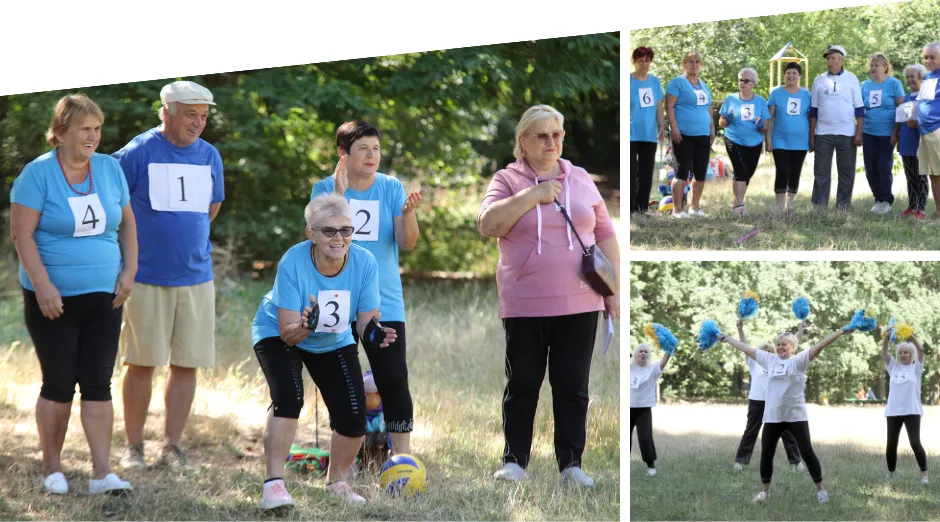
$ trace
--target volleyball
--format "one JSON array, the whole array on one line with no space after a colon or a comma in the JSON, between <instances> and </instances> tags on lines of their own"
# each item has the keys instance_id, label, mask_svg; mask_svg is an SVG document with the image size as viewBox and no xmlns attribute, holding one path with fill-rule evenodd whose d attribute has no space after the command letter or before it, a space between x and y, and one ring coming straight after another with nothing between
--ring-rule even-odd
<instances>
[{"instance_id":1,"label":"volleyball","mask_svg":"<svg viewBox=\"0 0 940 522\"><path fill-rule=\"evenodd\" d=\"M422 462L414 456L405 454L397 454L389 458L382 468L380 476L380 486L391 496L403 496L409 498L426 492L429 480L427 470Z\"/></svg>"}]
</instances>

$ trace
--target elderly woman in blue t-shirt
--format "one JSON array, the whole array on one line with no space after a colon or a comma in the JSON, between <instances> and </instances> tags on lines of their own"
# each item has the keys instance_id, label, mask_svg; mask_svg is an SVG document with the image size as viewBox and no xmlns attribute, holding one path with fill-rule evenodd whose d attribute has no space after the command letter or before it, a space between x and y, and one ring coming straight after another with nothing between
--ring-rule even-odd
<instances>
[{"instance_id":1,"label":"elderly woman in blue t-shirt","mask_svg":"<svg viewBox=\"0 0 940 522\"><path fill-rule=\"evenodd\" d=\"M664 139L664 118L663 105L664 95L660 81L655 75L648 74L655 52L650 47L639 47L631 53L635 71L630 76L630 163L631 181L630 210L631 214L643 214L647 212L654 171L657 144Z\"/></svg>"},{"instance_id":2,"label":"elderly woman in blue t-shirt","mask_svg":"<svg viewBox=\"0 0 940 522\"><path fill-rule=\"evenodd\" d=\"M798 63L790 62L784 68L784 85L776 88L769 94L768 107L771 117L767 124L770 138L767 142L767 151L772 152L776 168L775 189L777 208L778 212L792 212L794 198L798 190L801 173L805 158L810 149L809 128L809 113L811 106L811 93L800 85L802 68Z\"/></svg>"},{"instance_id":3,"label":"elderly woman in blue t-shirt","mask_svg":"<svg viewBox=\"0 0 940 522\"><path fill-rule=\"evenodd\" d=\"M898 135L895 128L895 113L897 106L901 104L904 96L903 86L899 80L891 76L893 69L887 57L879 52L869 56L871 78L861 83L862 98L865 108L865 115L863 127L863 152L866 175L876 202L871 211L879 215L890 212L894 197L891 187L893 179L892 171L894 148L898 141Z\"/></svg>"},{"instance_id":4,"label":"elderly woman in blue t-shirt","mask_svg":"<svg viewBox=\"0 0 940 522\"><path fill-rule=\"evenodd\" d=\"M927 73L926 68L920 64L913 64L905 67L904 74L905 80L911 92L905 96L896 119L895 128L895 133L898 137L897 146L898 153L901 155L906 177L909 202L908 208L901 213L902 216L911 216L921 221L926 218L926 203L929 192L929 188L926 174L921 176L921 171L917 156L918 152L920 136L918 129L917 116L915 105L924 78Z\"/></svg>"},{"instance_id":5,"label":"elderly woman in blue t-shirt","mask_svg":"<svg viewBox=\"0 0 940 522\"><path fill-rule=\"evenodd\" d=\"M43 491L53 494L67 494L70 488L62 470L61 453L68 425L76 384L81 390L81 418L90 451L92 474L88 489L90 494L130 490L132 485L111 472L109 459L113 422L111 384L122 321L122 306L130 295L137 267L137 243L136 228L123 171L116 159L94 152L99 144L104 116L97 104L83 95L70 95L58 100L46 138L54 149L30 162L15 180L11 192L10 232L20 260L19 281L23 289L25 322L39 359L43 380L36 406L36 418L43 461Z\"/></svg>"},{"instance_id":6,"label":"elderly woman in blue t-shirt","mask_svg":"<svg viewBox=\"0 0 940 522\"><path fill-rule=\"evenodd\" d=\"M732 207L732 215L747 215L744 199L750 179L756 171L763 150L764 134L767 130L763 125L770 117L766 100L753 92L757 81L757 72L751 68L743 68L738 73L738 93L729 95L720 108L719 126L723 129L726 149L733 166L733 185L734 203Z\"/></svg>"}]
</instances>

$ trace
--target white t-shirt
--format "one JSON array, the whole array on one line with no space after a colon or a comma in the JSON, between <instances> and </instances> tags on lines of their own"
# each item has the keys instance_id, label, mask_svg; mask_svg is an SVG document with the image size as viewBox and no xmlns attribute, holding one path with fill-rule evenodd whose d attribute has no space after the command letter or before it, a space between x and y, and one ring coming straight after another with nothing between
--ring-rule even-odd
<instances>
[{"instance_id":1,"label":"white t-shirt","mask_svg":"<svg viewBox=\"0 0 940 522\"><path fill-rule=\"evenodd\" d=\"M900 364L893 356L885 366L890 378L888 398L885 410L885 416L923 415L921 400L921 388L923 363L916 360L910 364L904 365Z\"/></svg>"},{"instance_id":2,"label":"white t-shirt","mask_svg":"<svg viewBox=\"0 0 940 522\"><path fill-rule=\"evenodd\" d=\"M817 76L814 80L811 91L811 107L818 109L815 135L833 135L854 136L856 132L856 122L855 109L864 107L860 83L855 75L843 69L841 74L834 75L827 72Z\"/></svg>"},{"instance_id":3,"label":"white t-shirt","mask_svg":"<svg viewBox=\"0 0 940 522\"><path fill-rule=\"evenodd\" d=\"M648 361L645 366L631 366L630 371L630 408L656 407L656 382L663 372L660 361Z\"/></svg>"},{"instance_id":4,"label":"white t-shirt","mask_svg":"<svg viewBox=\"0 0 940 522\"><path fill-rule=\"evenodd\" d=\"M785 360L780 358L775 354L756 349L756 361L760 366L768 371L767 393L763 418L763 423L796 422L808 420L805 404L805 374L810 362L809 357L809 350L805 350Z\"/></svg>"},{"instance_id":5,"label":"white t-shirt","mask_svg":"<svg viewBox=\"0 0 940 522\"><path fill-rule=\"evenodd\" d=\"M750 389L748 397L749 400L764 401L766 400L768 377L768 371L760 366L757 361L746 355L745 356L748 365L751 377L750 382Z\"/></svg>"}]
</instances>

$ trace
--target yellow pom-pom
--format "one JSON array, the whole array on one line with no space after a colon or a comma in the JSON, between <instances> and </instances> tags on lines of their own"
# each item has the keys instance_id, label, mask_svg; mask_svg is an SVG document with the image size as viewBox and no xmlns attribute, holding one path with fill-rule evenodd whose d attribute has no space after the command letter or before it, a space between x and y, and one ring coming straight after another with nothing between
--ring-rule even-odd
<instances>
[{"instance_id":1,"label":"yellow pom-pom","mask_svg":"<svg viewBox=\"0 0 940 522\"><path fill-rule=\"evenodd\" d=\"M913 328L908 324L904 323L896 327L896 336L899 341L904 341L908 339L914 332Z\"/></svg>"},{"instance_id":2,"label":"yellow pom-pom","mask_svg":"<svg viewBox=\"0 0 940 522\"><path fill-rule=\"evenodd\" d=\"M756 302L760 303L760 301L758 295L754 292L750 290L749 290L745 292L744 296L745 300L747 298L753 298Z\"/></svg>"},{"instance_id":3,"label":"yellow pom-pom","mask_svg":"<svg viewBox=\"0 0 940 522\"><path fill-rule=\"evenodd\" d=\"M643 330L645 334L652 340L653 345L659 348L659 343L658 338L656 335L655 328L652 323L649 323L644 326Z\"/></svg>"}]
</instances>

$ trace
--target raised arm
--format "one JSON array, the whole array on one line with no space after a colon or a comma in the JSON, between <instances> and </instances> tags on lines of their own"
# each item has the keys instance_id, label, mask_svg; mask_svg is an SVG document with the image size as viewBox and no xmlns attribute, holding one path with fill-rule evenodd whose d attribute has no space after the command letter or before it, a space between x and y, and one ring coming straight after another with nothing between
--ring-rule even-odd
<instances>
[{"instance_id":1,"label":"raised arm","mask_svg":"<svg viewBox=\"0 0 940 522\"><path fill-rule=\"evenodd\" d=\"M756 360L756 349L743 342L723 334L721 334L718 341L725 342L736 348L745 354L749 357Z\"/></svg>"},{"instance_id":2,"label":"raised arm","mask_svg":"<svg viewBox=\"0 0 940 522\"><path fill-rule=\"evenodd\" d=\"M809 354L808 356L811 361L815 359L824 348L846 333L852 332L854 330L844 331L839 329L810 348Z\"/></svg>"},{"instance_id":3,"label":"raised arm","mask_svg":"<svg viewBox=\"0 0 940 522\"><path fill-rule=\"evenodd\" d=\"M662 370L666 370L665 369L670 359L670 355L668 354L664 354L664 355L660 361L660 366Z\"/></svg>"},{"instance_id":4,"label":"raised arm","mask_svg":"<svg viewBox=\"0 0 940 522\"><path fill-rule=\"evenodd\" d=\"M886 332L883 338L882 347L882 352L883 358L886 364L890 363L891 356L888 349L891 335L890 332Z\"/></svg>"},{"instance_id":5,"label":"raised arm","mask_svg":"<svg viewBox=\"0 0 940 522\"><path fill-rule=\"evenodd\" d=\"M918 354L918 361L922 363L924 362L924 351L923 347L913 334L908 338L915 346L917 350Z\"/></svg>"},{"instance_id":6,"label":"raised arm","mask_svg":"<svg viewBox=\"0 0 940 522\"><path fill-rule=\"evenodd\" d=\"M743 326L744 324L742 319L739 319L736 324L739 335L740 340L745 343L747 342L745 332Z\"/></svg>"},{"instance_id":7,"label":"raised arm","mask_svg":"<svg viewBox=\"0 0 940 522\"><path fill-rule=\"evenodd\" d=\"M799 343L801 343L805 340L805 336L806 322L805 320L801 321L801 322L797 332L795 334Z\"/></svg>"}]
</instances>

